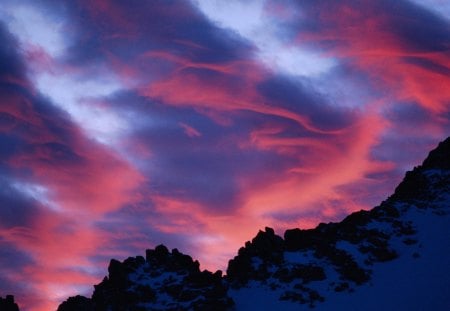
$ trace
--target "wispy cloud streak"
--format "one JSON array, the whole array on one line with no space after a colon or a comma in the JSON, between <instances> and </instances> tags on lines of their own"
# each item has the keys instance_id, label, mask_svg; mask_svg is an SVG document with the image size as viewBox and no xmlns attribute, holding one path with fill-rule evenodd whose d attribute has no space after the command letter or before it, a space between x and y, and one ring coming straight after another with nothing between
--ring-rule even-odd
<instances>
[{"instance_id":1,"label":"wispy cloud streak","mask_svg":"<svg viewBox=\"0 0 450 311\"><path fill-rule=\"evenodd\" d=\"M239 1L132 1L59 1L57 6L52 0L14 2L6 0L0 16L0 264L0 293L14 293L24 310L39 311L54 309L67 296L82 293L89 295L93 284L101 281L110 257L125 258L161 243L194 255L206 269L223 268L242 243L264 226L273 226L278 232L291 227L311 227L321 222L338 220L348 213L377 203L391 192L405 170L421 162L428 149L450 132L450 30L448 16L437 11L434 0L419 4L409 1Z\"/></svg>"}]
</instances>

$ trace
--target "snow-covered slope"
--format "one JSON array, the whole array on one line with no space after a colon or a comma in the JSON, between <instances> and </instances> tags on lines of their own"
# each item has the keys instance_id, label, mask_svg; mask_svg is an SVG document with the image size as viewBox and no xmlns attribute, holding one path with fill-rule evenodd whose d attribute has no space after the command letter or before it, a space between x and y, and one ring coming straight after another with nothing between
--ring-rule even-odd
<instances>
[{"instance_id":1,"label":"snow-covered slope","mask_svg":"<svg viewBox=\"0 0 450 311\"><path fill-rule=\"evenodd\" d=\"M308 230L293 229L286 231L283 238L276 235L272 229L266 228L239 250L238 255L229 262L226 276L222 277L221 272L212 273L207 271L200 272L198 263L174 249L171 253L163 246L147 251L146 258L140 257L130 258L122 263L112 259L109 269L109 275L97 286L91 299L78 296L70 298L59 307L58 311L79 310L243 310L306 310L312 307L318 310L450 310L450 137L432 151L423 164L407 174L392 196L372 210L353 213L339 223L320 224L317 228Z\"/></svg>"},{"instance_id":2,"label":"snow-covered slope","mask_svg":"<svg viewBox=\"0 0 450 311\"><path fill-rule=\"evenodd\" d=\"M400 213L397 217L370 217L368 222L360 227L347 238L341 237L336 240L332 238L326 247L335 248L331 256L321 256L316 246L294 251L283 251L282 263L267 264L268 273L260 281L257 276L244 285L232 289L228 292L236 304L236 310L301 310L297 302L310 306L314 306L316 310L450 310L450 194L444 191L436 194L432 199L422 200L399 201L391 198L375 210L391 207ZM449 185L449 173L434 172L425 174L434 182L444 182ZM314 267L316 273L311 273L305 277L301 275L299 267ZM259 256L251 258L252 266L261 270L262 261ZM334 255L345 257L346 264L335 263ZM341 272L346 266L351 267L349 274ZM331 226L329 224L322 227L324 232ZM364 213L352 215L372 215Z\"/></svg>"},{"instance_id":3,"label":"snow-covered slope","mask_svg":"<svg viewBox=\"0 0 450 311\"><path fill-rule=\"evenodd\" d=\"M81 296L71 298L59 306L58 310L73 311L106 310L131 310L136 311L145 310L228 310L234 303L227 294L227 288L220 272L212 273L208 271L200 271L198 261L193 261L190 256L182 254L176 248L170 252L164 245L159 245L153 250L146 250L146 258L140 256L127 258L123 263L116 260L111 260L108 270L109 276L96 286L91 300Z\"/></svg>"}]
</instances>

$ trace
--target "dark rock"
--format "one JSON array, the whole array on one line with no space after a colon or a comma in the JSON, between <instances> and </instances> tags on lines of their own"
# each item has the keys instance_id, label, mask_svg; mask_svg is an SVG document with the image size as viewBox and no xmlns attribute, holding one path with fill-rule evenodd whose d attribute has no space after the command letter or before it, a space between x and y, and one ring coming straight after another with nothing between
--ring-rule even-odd
<instances>
[{"instance_id":1,"label":"dark rock","mask_svg":"<svg viewBox=\"0 0 450 311\"><path fill-rule=\"evenodd\" d=\"M371 212L362 210L358 212L355 212L346 217L341 223L341 225L344 224L348 224L354 226L363 226L370 222L372 220L370 214L370 213Z\"/></svg>"},{"instance_id":2,"label":"dark rock","mask_svg":"<svg viewBox=\"0 0 450 311\"><path fill-rule=\"evenodd\" d=\"M304 265L298 264L300 265L295 265L292 269L284 268L279 269L275 272L273 276L282 282L287 283L293 282L291 281L301 279L306 283L313 281L317 281L324 280L326 277L325 273L322 267L317 266L313 265Z\"/></svg>"},{"instance_id":3,"label":"dark rock","mask_svg":"<svg viewBox=\"0 0 450 311\"><path fill-rule=\"evenodd\" d=\"M426 169L441 169L450 170L450 137L438 144L438 147L431 151L428 156L423 162L422 167Z\"/></svg>"},{"instance_id":4,"label":"dark rock","mask_svg":"<svg viewBox=\"0 0 450 311\"><path fill-rule=\"evenodd\" d=\"M326 280L325 270L331 269L338 273L340 280L331 280L329 289L337 292L354 290L353 286L362 284L370 280L372 264L396 259L398 255L396 250L389 247L394 238L403 241L403 247L416 244L416 229L413 223L403 220L402 215L412 206L427 210L435 195L431 186L450 191L449 174L440 171L450 169L450 137L432 151L422 165L407 173L403 181L396 189L394 194L378 206L369 211L362 210L351 214L338 223L321 223L314 229L303 230L299 229L285 230L284 239L276 235L272 228L267 227L239 249L238 254L228 263L227 274L224 278L221 272L200 271L199 262L173 248L171 253L165 245L158 245L155 249L146 251L145 259L141 256L127 258L123 263L112 259L108 269L109 275L99 284L94 286L95 290L91 299L79 296L70 298L59 307L58 311L76 310L80 311L93 310L98 311L145 310L139 303L154 304L158 306L166 305L166 310L230 310L234 303L228 295L228 286L239 289L251 280L268 289L284 290L279 299L294 301L314 307L316 303L325 300L314 288L314 283ZM173 297L172 301L160 304L161 297ZM358 263L351 254L359 251ZM0 311L7 310L2 305L5 300L0 299ZM417 259L420 254L416 252L411 255ZM7 299L11 305L11 300L8 295Z\"/></svg>"},{"instance_id":5,"label":"dark rock","mask_svg":"<svg viewBox=\"0 0 450 311\"><path fill-rule=\"evenodd\" d=\"M326 279L326 276L323 268L319 266L313 265L309 264L311 265L297 265L292 269L292 273L295 278L299 278L303 279L305 283L308 283L314 281L320 281Z\"/></svg>"},{"instance_id":6,"label":"dark rock","mask_svg":"<svg viewBox=\"0 0 450 311\"><path fill-rule=\"evenodd\" d=\"M274 230L270 228L266 227L265 232L259 231L256 237L252 241L251 245L248 249L252 250L252 254L259 256L263 258L270 258L274 253L278 253L284 250L284 242L282 238L274 234Z\"/></svg>"},{"instance_id":7,"label":"dark rock","mask_svg":"<svg viewBox=\"0 0 450 311\"><path fill-rule=\"evenodd\" d=\"M227 293L227 287L220 270L214 273L207 271L200 271L198 261L194 261L190 256L183 254L176 249L171 252L164 245L158 245L155 249L146 251L146 259L141 256L127 258L122 262L111 260L108 270L110 274L99 284L94 286L94 292L91 299L83 300L79 297L73 297L61 305L62 310L66 310L70 306L76 306L76 303L84 303L91 302L95 311L148 310L153 303L157 306L161 306L160 297L172 297L173 301L165 310L184 310L188 304L190 310L209 310L211 306L215 306L214 310L225 310L230 308L234 303ZM85 311L79 307L78 311ZM145 309L141 304L146 304Z\"/></svg>"},{"instance_id":8,"label":"dark rock","mask_svg":"<svg viewBox=\"0 0 450 311\"><path fill-rule=\"evenodd\" d=\"M415 239L407 238L402 241L402 242L407 245L410 245L417 244L418 241Z\"/></svg>"},{"instance_id":9,"label":"dark rock","mask_svg":"<svg viewBox=\"0 0 450 311\"><path fill-rule=\"evenodd\" d=\"M247 254L241 251L238 256L228 262L227 275L228 279L232 281L237 282L244 284L249 280L252 270L253 270L252 265L251 257ZM244 247L240 249L245 250Z\"/></svg>"},{"instance_id":10,"label":"dark rock","mask_svg":"<svg viewBox=\"0 0 450 311\"><path fill-rule=\"evenodd\" d=\"M144 257L140 256L136 256L138 257L130 257L126 259L123 263L124 266L127 272L134 271L145 263L145 261Z\"/></svg>"},{"instance_id":11,"label":"dark rock","mask_svg":"<svg viewBox=\"0 0 450 311\"><path fill-rule=\"evenodd\" d=\"M12 295L6 295L6 297L4 298L0 297L0 310L3 311L19 311L19 308L17 304L14 300L14 296Z\"/></svg>"},{"instance_id":12,"label":"dark rock","mask_svg":"<svg viewBox=\"0 0 450 311\"><path fill-rule=\"evenodd\" d=\"M322 254L321 255L329 259L336 269L341 275L342 279L352 281L358 284L361 284L366 282L370 279L370 275L368 271L362 268L356 263L351 255L343 250L337 249L333 247L330 247L325 249L319 250Z\"/></svg>"},{"instance_id":13,"label":"dark rock","mask_svg":"<svg viewBox=\"0 0 450 311\"><path fill-rule=\"evenodd\" d=\"M283 259L283 253L285 249L284 241L280 236L276 235L273 229L266 227L264 231L259 231L255 238L253 238L251 242L246 242L245 247L241 247L238 252L238 256L229 261L227 272L227 279L236 282L243 284L247 283L251 279L258 279L260 280L267 277L267 265L278 265L282 263ZM259 259L263 264L258 268L252 267L252 259Z\"/></svg>"},{"instance_id":14,"label":"dark rock","mask_svg":"<svg viewBox=\"0 0 450 311\"><path fill-rule=\"evenodd\" d=\"M426 177L425 177L419 169L415 169L415 170L407 172L403 181L399 184L395 190L393 197L398 200L410 201L410 200L426 198L424 197L427 195L428 181Z\"/></svg>"},{"instance_id":15,"label":"dark rock","mask_svg":"<svg viewBox=\"0 0 450 311\"><path fill-rule=\"evenodd\" d=\"M438 145L438 147L431 151L421 166L417 167L412 171L407 172L404 179L395 190L394 195L389 199L394 199L408 201L421 199L425 200L432 197L429 197L432 192L429 188L430 183L427 178L423 173L425 169L450 170L450 137ZM444 187L449 185L448 178L441 181Z\"/></svg>"},{"instance_id":16,"label":"dark rock","mask_svg":"<svg viewBox=\"0 0 450 311\"><path fill-rule=\"evenodd\" d=\"M345 291L350 289L349 283L346 282L342 282L340 283L334 287L334 289L336 292L340 292Z\"/></svg>"},{"instance_id":17,"label":"dark rock","mask_svg":"<svg viewBox=\"0 0 450 311\"><path fill-rule=\"evenodd\" d=\"M94 306L92 300L86 297L78 295L74 297L70 297L65 301L58 307L57 311L95 311Z\"/></svg>"},{"instance_id":18,"label":"dark rock","mask_svg":"<svg viewBox=\"0 0 450 311\"><path fill-rule=\"evenodd\" d=\"M385 261L389 261L394 259L398 257L398 255L396 251L391 249L385 248L376 248L371 251L371 252L374 256L376 260L381 262Z\"/></svg>"},{"instance_id":19,"label":"dark rock","mask_svg":"<svg viewBox=\"0 0 450 311\"><path fill-rule=\"evenodd\" d=\"M323 302L325 299L315 290L306 287L301 284L298 284L293 287L298 291L293 291L289 290L285 292L281 295L279 299L282 300L287 300L295 302L298 302L302 304L309 304L310 307L314 307L316 302Z\"/></svg>"},{"instance_id":20,"label":"dark rock","mask_svg":"<svg viewBox=\"0 0 450 311\"><path fill-rule=\"evenodd\" d=\"M296 228L297 229L286 230L284 234L285 244L287 250L290 251L295 251L311 247L312 243L311 242L307 237L304 230L303 230Z\"/></svg>"}]
</instances>

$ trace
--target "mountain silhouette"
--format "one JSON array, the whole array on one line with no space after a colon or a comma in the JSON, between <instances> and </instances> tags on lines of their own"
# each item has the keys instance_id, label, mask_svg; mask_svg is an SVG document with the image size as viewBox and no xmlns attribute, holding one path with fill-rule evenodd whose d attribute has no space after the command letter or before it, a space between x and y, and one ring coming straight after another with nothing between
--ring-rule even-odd
<instances>
[{"instance_id":1,"label":"mountain silhouette","mask_svg":"<svg viewBox=\"0 0 450 311\"><path fill-rule=\"evenodd\" d=\"M379 205L368 211L362 210L351 214L338 223L321 223L316 228L304 230L298 228L286 230L283 237L276 235L273 229L267 227L244 245L230 261L225 275L220 271L213 272L199 269L199 263L176 249L170 250L163 245L147 250L145 256L131 257L122 262L112 259L108 268L108 275L98 284L94 286L92 297L74 296L69 298L58 307L58 311L193 310L300 310L313 308L317 310L450 310L450 136L430 153L421 165L408 172L393 194ZM0 300L0 310L15 310L1 307L4 300ZM7 299L11 305L11 295Z\"/></svg>"},{"instance_id":2,"label":"mountain silhouette","mask_svg":"<svg viewBox=\"0 0 450 311\"><path fill-rule=\"evenodd\" d=\"M4 298L0 297L0 310L3 311L19 311L19 308L17 304L15 303L13 295L8 295Z\"/></svg>"}]
</instances>

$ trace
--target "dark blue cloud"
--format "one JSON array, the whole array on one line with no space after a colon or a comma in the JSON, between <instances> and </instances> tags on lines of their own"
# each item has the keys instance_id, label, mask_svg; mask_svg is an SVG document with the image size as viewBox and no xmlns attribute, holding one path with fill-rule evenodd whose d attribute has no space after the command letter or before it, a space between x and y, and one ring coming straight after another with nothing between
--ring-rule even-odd
<instances>
[{"instance_id":1,"label":"dark blue cloud","mask_svg":"<svg viewBox=\"0 0 450 311\"><path fill-rule=\"evenodd\" d=\"M10 179L0 178L0 228L25 227L29 226L33 223L35 216L39 214L39 206L36 201L20 192L18 189L12 186L13 181ZM21 187L19 183L17 187Z\"/></svg>"},{"instance_id":2,"label":"dark blue cloud","mask_svg":"<svg viewBox=\"0 0 450 311\"><path fill-rule=\"evenodd\" d=\"M265 80L258 85L258 90L263 97L270 103L278 107L283 107L300 115L309 117L313 124L320 129L327 130L332 130L345 128L355 121L355 115L349 110L339 107L334 107L329 103L325 97L316 92L311 85L307 86L308 82L307 80L277 75ZM292 133L296 136L301 133Z\"/></svg>"},{"instance_id":3,"label":"dark blue cloud","mask_svg":"<svg viewBox=\"0 0 450 311\"><path fill-rule=\"evenodd\" d=\"M418 66L424 70L431 71L440 75L443 77L450 77L450 67L444 65L434 61L421 57L407 56L402 58L404 61L406 63Z\"/></svg>"},{"instance_id":4,"label":"dark blue cloud","mask_svg":"<svg viewBox=\"0 0 450 311\"><path fill-rule=\"evenodd\" d=\"M10 75L13 77L23 77L25 70L25 66L17 52L19 47L17 42L4 24L0 20L0 42L2 42L2 45L0 49L0 76ZM5 83L5 81L0 81L1 84Z\"/></svg>"},{"instance_id":5,"label":"dark blue cloud","mask_svg":"<svg viewBox=\"0 0 450 311\"><path fill-rule=\"evenodd\" d=\"M304 14L304 18L299 21L292 24L291 27L292 31L317 33L332 30L341 23L350 25L358 22L365 23L371 20L376 20L382 24L383 29L378 29L387 32L396 37L402 49L414 52L444 52L448 50L448 43L450 40L450 28L449 21L419 5L409 1L404 0L394 1L385 0L377 1L369 1L347 0L336 2L325 0L296 2ZM334 48L345 45L347 37L329 39L325 37L321 43L321 48ZM360 20L352 20L353 16L345 16L333 15L334 18L330 19L323 18L324 11L330 13L337 12L343 8L350 8ZM385 42L377 42L378 38L373 38L374 45L383 44Z\"/></svg>"},{"instance_id":6,"label":"dark blue cloud","mask_svg":"<svg viewBox=\"0 0 450 311\"><path fill-rule=\"evenodd\" d=\"M391 1L386 0L382 1L378 1L380 12L384 11L388 13L390 18L389 22L390 30L401 39L401 44L404 44L407 49L419 52L443 52L448 51L448 42L450 42L450 22L439 16L427 10L422 6L417 5L408 1Z\"/></svg>"},{"instance_id":7,"label":"dark blue cloud","mask_svg":"<svg viewBox=\"0 0 450 311\"><path fill-rule=\"evenodd\" d=\"M389 161L397 163L396 170L397 176L403 176L404 172L411 169L415 166L420 165L422 161L427 155L428 151L432 149L436 144L436 139L432 136L420 136L416 133L412 132L410 135L403 133L396 134L392 133L384 138L379 144L374 147L371 153L373 158L382 161Z\"/></svg>"},{"instance_id":8,"label":"dark blue cloud","mask_svg":"<svg viewBox=\"0 0 450 311\"><path fill-rule=\"evenodd\" d=\"M57 137L67 141L74 140L77 135L79 135L77 128L70 120L66 112L59 109L48 100L36 91L28 79L28 75L26 62L21 54L19 46L16 40L7 29L4 24L0 22L0 41L3 43L0 47L0 95L3 99L2 105L5 108L0 110L0 130L5 129L2 133L2 145L8 143L11 147L9 151L5 151L1 148L0 154L3 152L5 156L9 154L16 148L19 142L13 140L38 140L47 131L53 134ZM43 122L35 121L39 120Z\"/></svg>"},{"instance_id":9,"label":"dark blue cloud","mask_svg":"<svg viewBox=\"0 0 450 311\"><path fill-rule=\"evenodd\" d=\"M6 160L11 159L13 155L14 155L22 148L24 144L22 140L18 139L18 137L13 134L0 133L0 156L1 162L5 162ZM0 125L7 126L11 126L14 121L14 118L7 114L0 114Z\"/></svg>"},{"instance_id":10,"label":"dark blue cloud","mask_svg":"<svg viewBox=\"0 0 450 311\"><path fill-rule=\"evenodd\" d=\"M176 248L182 251L188 252L193 247L193 243L187 234L179 234L179 232L166 232L161 231L161 226L170 226L171 220L155 210L151 200L147 199L140 202L125 205L119 210L108 214L101 220L96 222L95 225L108 239L109 243L102 248L102 251L89 257L92 262L97 263L99 267L104 267L100 276L104 275L108 263L111 258L111 254L119 254L120 259L124 259L132 255L134 256L140 254L144 255L145 249L153 248L157 245L162 244L166 245L169 249ZM154 187L150 183L144 191ZM197 229L201 229L202 224L196 224ZM122 228L118 232L117 228Z\"/></svg>"},{"instance_id":11,"label":"dark blue cloud","mask_svg":"<svg viewBox=\"0 0 450 311\"><path fill-rule=\"evenodd\" d=\"M70 63L79 64L102 61L112 55L126 61L133 60L144 52L157 51L168 51L173 54L198 62L218 63L245 58L252 52L252 47L230 31L220 29L207 20L196 8L186 1L142 1L134 0L125 2L119 1L111 1L104 5L97 1L87 2L81 2L67 1L63 3L66 7L64 11L69 12L72 24L76 29L74 34L76 38L69 49L67 59Z\"/></svg>"},{"instance_id":12,"label":"dark blue cloud","mask_svg":"<svg viewBox=\"0 0 450 311\"><path fill-rule=\"evenodd\" d=\"M194 109L169 106L130 96L126 100L128 109L133 109L133 104L139 112L145 107L145 114L156 121L149 121L146 125L132 133L132 140L147 146L152 155L147 168L147 173L152 183L152 189L162 195L168 195L182 199L194 200L205 205L212 211L219 213L227 213L230 209L238 207L240 189L239 178L245 176L256 179L253 181L256 185L261 175L274 176L291 165L297 160L288 158L279 162L279 156L273 152L257 150L249 146L249 134L269 119L268 117L259 119L249 112L233 113L233 124L225 126L218 124ZM201 133L199 137L188 137L180 123L187 124ZM124 102L123 97L117 101Z\"/></svg>"},{"instance_id":13,"label":"dark blue cloud","mask_svg":"<svg viewBox=\"0 0 450 311\"><path fill-rule=\"evenodd\" d=\"M27 75L26 65L19 51L19 47L15 39L0 22L0 39L3 44L0 48L0 71L0 95L3 99L3 107L0 111L0 162L5 164L20 156L35 157L34 159L45 161L50 165L57 166L81 164L83 159L75 152L74 147L82 134L77 126L70 120L69 116L36 91L28 80ZM11 76L15 79L10 80Z\"/></svg>"},{"instance_id":14,"label":"dark blue cloud","mask_svg":"<svg viewBox=\"0 0 450 311\"><path fill-rule=\"evenodd\" d=\"M399 102L384 113L387 120L389 120L394 126L399 127L421 127L426 126L433 117L432 113L417 103L415 102Z\"/></svg>"},{"instance_id":15,"label":"dark blue cloud","mask_svg":"<svg viewBox=\"0 0 450 311\"><path fill-rule=\"evenodd\" d=\"M15 246L10 243L2 241L0 237L0 296L3 297L10 294L14 295L19 302L29 295L30 285L29 283L19 281L21 278L25 278L22 268L28 265L33 265L33 260L24 251L18 250Z\"/></svg>"}]
</instances>

